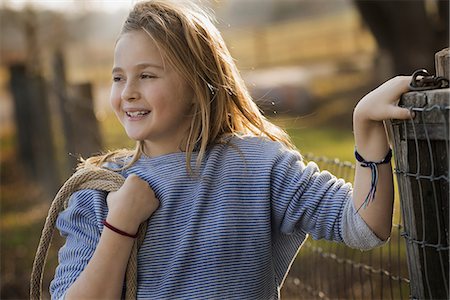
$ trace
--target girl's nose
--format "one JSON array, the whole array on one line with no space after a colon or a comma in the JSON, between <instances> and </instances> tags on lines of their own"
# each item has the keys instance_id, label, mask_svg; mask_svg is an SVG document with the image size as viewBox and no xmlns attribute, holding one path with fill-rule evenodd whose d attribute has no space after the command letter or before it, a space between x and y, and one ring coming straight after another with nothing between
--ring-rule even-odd
<instances>
[{"instance_id":1,"label":"girl's nose","mask_svg":"<svg viewBox=\"0 0 450 300\"><path fill-rule=\"evenodd\" d=\"M127 83L121 94L122 100L127 101L131 101L139 99L140 95L139 91L133 82L128 82L130 83Z\"/></svg>"}]
</instances>

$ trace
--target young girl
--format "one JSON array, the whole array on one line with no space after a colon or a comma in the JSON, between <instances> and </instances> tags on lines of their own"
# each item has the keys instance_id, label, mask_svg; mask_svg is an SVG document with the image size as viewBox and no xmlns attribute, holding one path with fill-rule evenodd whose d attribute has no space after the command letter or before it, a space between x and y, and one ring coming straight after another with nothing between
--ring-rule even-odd
<instances>
[{"instance_id":1,"label":"young girl","mask_svg":"<svg viewBox=\"0 0 450 300\"><path fill-rule=\"evenodd\" d=\"M304 164L285 132L265 119L252 100L220 35L206 15L192 5L184 6L164 0L155 0L136 4L124 24L115 48L111 102L114 111L130 138L137 141L136 151L120 151L89 159L86 163L117 168L127 180L118 191L110 194L93 190L82 190L72 196L67 210L60 214L57 225L67 242L59 254L59 265L51 285L52 298L80 299L89 298L117 299L121 297L125 271L134 239L126 235L133 235L141 222L150 218L146 236L138 255L138 298L163 299L183 298L276 299L293 259L308 234L315 238L343 242L353 248L368 249L381 245L390 235L393 199L392 171L389 162L389 146L383 123L386 119L406 119L411 117L409 110L397 107L396 102L401 94L408 90L409 77L396 77L361 99L354 112L354 129L356 148L361 159L383 164L357 164L354 188L327 172L320 172L314 163Z\"/></svg>"}]
</instances>

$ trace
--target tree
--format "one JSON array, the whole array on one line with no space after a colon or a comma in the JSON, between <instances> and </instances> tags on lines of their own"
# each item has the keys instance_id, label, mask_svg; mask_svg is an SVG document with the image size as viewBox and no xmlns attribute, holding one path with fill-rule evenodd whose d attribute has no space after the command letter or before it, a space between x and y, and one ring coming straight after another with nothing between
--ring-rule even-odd
<instances>
[{"instance_id":1,"label":"tree","mask_svg":"<svg viewBox=\"0 0 450 300\"><path fill-rule=\"evenodd\" d=\"M440 50L449 46L449 31L448 27L449 19L449 0L443 0L426 1L422 0L383 1L371 0L354 0L356 6L360 13L362 18L373 34L377 42L380 49L380 53L386 53L390 56L392 63L392 68L391 72L395 74L410 74L420 68L425 68L434 74L434 54Z\"/></svg>"}]
</instances>

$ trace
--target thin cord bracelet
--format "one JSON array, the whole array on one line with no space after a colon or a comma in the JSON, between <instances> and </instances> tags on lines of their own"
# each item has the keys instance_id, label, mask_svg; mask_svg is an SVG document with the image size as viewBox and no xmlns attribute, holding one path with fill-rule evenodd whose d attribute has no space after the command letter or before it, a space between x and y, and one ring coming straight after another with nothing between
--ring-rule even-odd
<instances>
[{"instance_id":1,"label":"thin cord bracelet","mask_svg":"<svg viewBox=\"0 0 450 300\"><path fill-rule=\"evenodd\" d=\"M102 224L109 229L123 236L126 236L132 238L136 238L138 237L138 233L137 233L134 235L132 235L117 228L107 222L106 219L102 221Z\"/></svg>"},{"instance_id":2,"label":"thin cord bracelet","mask_svg":"<svg viewBox=\"0 0 450 300\"><path fill-rule=\"evenodd\" d=\"M357 151L355 147L355 157L362 167L369 168L371 169L371 188L366 198L362 204L358 209L357 212L363 207L366 208L370 202L374 200L375 198L376 188L378 180L378 170L377 166L381 164L386 164L390 162L392 158L392 150L390 147L387 154L383 160L376 162L366 161Z\"/></svg>"}]
</instances>

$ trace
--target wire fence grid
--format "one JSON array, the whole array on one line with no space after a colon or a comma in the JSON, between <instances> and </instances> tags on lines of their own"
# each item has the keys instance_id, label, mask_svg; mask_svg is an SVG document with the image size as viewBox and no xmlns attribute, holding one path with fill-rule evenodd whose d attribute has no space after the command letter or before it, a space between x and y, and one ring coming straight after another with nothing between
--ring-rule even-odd
<instances>
[{"instance_id":1,"label":"wire fence grid","mask_svg":"<svg viewBox=\"0 0 450 300\"><path fill-rule=\"evenodd\" d=\"M449 153L449 133L450 89L442 89L430 91L416 92L405 94L401 101L401 105L410 109L416 114L415 120L401 121L396 121L392 123L395 150L397 154L396 161L396 171L399 182L402 211L405 221L405 228L401 235L405 238L411 282L411 299L449 299Z\"/></svg>"},{"instance_id":2,"label":"wire fence grid","mask_svg":"<svg viewBox=\"0 0 450 300\"><path fill-rule=\"evenodd\" d=\"M413 120L401 121L394 120L388 126L394 146L395 167L394 171L398 180L394 205L393 227L390 241L383 246L369 251L361 251L349 248L343 244L307 239L293 266L285 284L289 296L298 299L449 299L448 281L449 277L449 135L450 89L407 93L402 97L400 105L414 111L416 115ZM354 180L354 164L329 158L306 155L304 159L315 161L321 169L327 170L349 182Z\"/></svg>"},{"instance_id":3,"label":"wire fence grid","mask_svg":"<svg viewBox=\"0 0 450 300\"><path fill-rule=\"evenodd\" d=\"M288 289L288 298L292 297L298 299L408 299L410 281L408 275L405 244L401 234L403 227L397 198L394 207L394 223L390 240L382 247L367 251L362 251L350 248L343 244L324 241L318 241L308 238L304 244L296 259L286 280L284 288ZM349 182L353 181L355 165L351 163L324 157L317 157L311 154L307 154L304 159L316 162L322 170L327 170L339 177Z\"/></svg>"}]
</instances>

